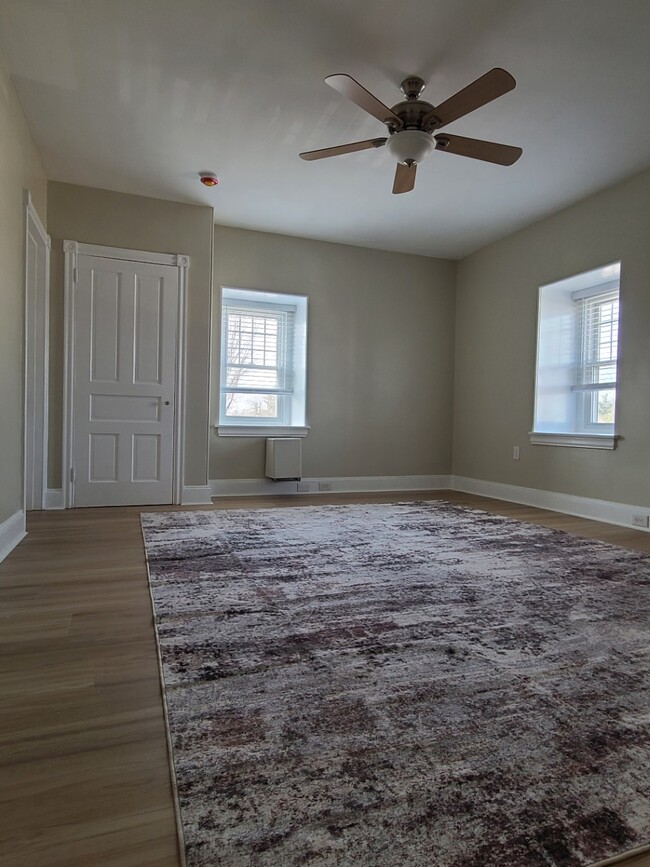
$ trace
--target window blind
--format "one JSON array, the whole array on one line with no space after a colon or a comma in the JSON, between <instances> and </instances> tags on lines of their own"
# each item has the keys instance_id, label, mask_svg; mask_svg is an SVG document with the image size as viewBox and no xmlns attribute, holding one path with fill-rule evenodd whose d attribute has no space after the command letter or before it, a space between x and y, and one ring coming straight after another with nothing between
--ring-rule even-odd
<instances>
[{"instance_id":1,"label":"window blind","mask_svg":"<svg viewBox=\"0 0 650 867\"><path fill-rule=\"evenodd\" d=\"M291 394L293 386L292 364L295 323L295 314L294 310L251 305L239 302L225 305L225 363L222 367L222 389L236 394L259 393L282 395Z\"/></svg>"},{"instance_id":2,"label":"window blind","mask_svg":"<svg viewBox=\"0 0 650 867\"><path fill-rule=\"evenodd\" d=\"M592 391L616 387L617 373L619 298L618 290L611 290L605 293L583 297L576 301L579 307L577 319L578 335L577 344L579 349L575 390L582 391Z\"/></svg>"}]
</instances>

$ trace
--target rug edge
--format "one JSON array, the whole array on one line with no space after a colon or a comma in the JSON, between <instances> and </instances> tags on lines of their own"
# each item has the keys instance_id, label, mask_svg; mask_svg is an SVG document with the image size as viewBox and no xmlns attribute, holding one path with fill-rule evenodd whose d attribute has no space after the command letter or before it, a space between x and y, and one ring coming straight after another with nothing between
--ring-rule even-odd
<instances>
[{"instance_id":1,"label":"rug edge","mask_svg":"<svg viewBox=\"0 0 650 867\"><path fill-rule=\"evenodd\" d=\"M173 747L171 736L163 667L158 626L152 588L147 547L144 528L141 513L140 518L140 527L144 551L148 593L151 609L154 632L154 638L159 677L159 685L162 704L168 759L168 767L174 805L174 813L180 862L181 867L188 867L186 857L186 849L181 810L177 782L177 773L175 765Z\"/></svg>"},{"instance_id":2,"label":"rug edge","mask_svg":"<svg viewBox=\"0 0 650 867\"><path fill-rule=\"evenodd\" d=\"M650 842L634 848L591 864L589 867L609 867L620 863L628 859L639 855L650 854Z\"/></svg>"}]
</instances>

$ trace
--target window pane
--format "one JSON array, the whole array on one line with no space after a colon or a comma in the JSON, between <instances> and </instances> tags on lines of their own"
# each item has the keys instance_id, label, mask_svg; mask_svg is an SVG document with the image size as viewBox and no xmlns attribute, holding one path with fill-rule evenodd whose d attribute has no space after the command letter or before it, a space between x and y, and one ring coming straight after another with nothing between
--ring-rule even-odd
<instances>
[{"instance_id":1,"label":"window pane","mask_svg":"<svg viewBox=\"0 0 650 867\"><path fill-rule=\"evenodd\" d=\"M242 394L226 392L225 397L226 417L250 417L257 418L274 419L278 417L278 400L277 395L271 394Z\"/></svg>"},{"instance_id":2,"label":"window pane","mask_svg":"<svg viewBox=\"0 0 650 867\"><path fill-rule=\"evenodd\" d=\"M607 390L600 390L596 392L595 409L595 417L594 422L602 424L613 424L615 419L615 403L616 389L609 389Z\"/></svg>"},{"instance_id":3,"label":"window pane","mask_svg":"<svg viewBox=\"0 0 650 867\"><path fill-rule=\"evenodd\" d=\"M226 384L232 386L267 388L283 387L282 372L278 368L280 334L278 320L287 314L249 314L237 311L228 313Z\"/></svg>"}]
</instances>

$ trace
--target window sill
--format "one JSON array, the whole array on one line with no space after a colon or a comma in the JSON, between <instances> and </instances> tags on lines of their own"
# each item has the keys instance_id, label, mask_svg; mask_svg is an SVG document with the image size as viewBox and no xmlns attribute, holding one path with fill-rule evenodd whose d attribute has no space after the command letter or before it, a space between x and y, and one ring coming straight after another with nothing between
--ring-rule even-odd
<instances>
[{"instance_id":1,"label":"window sill","mask_svg":"<svg viewBox=\"0 0 650 867\"><path fill-rule=\"evenodd\" d=\"M530 432L530 444L584 448L612 450L616 448L618 435L595 434L561 433Z\"/></svg>"},{"instance_id":2,"label":"window sill","mask_svg":"<svg viewBox=\"0 0 650 867\"><path fill-rule=\"evenodd\" d=\"M218 436L235 437L255 437L259 438L276 437L306 437L310 429L308 426L248 425L216 425Z\"/></svg>"}]
</instances>

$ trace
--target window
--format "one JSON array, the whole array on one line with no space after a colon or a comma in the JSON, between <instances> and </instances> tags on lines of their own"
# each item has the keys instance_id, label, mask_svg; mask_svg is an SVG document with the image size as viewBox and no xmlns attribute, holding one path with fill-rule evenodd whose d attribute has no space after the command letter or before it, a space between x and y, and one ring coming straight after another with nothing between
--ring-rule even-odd
<instances>
[{"instance_id":1,"label":"window","mask_svg":"<svg viewBox=\"0 0 650 867\"><path fill-rule=\"evenodd\" d=\"M579 305L578 322L579 333L578 337L579 355L575 389L580 398L579 415L584 430L603 431L606 427L613 432L616 391L619 295L617 286L615 290L582 298L575 302Z\"/></svg>"},{"instance_id":2,"label":"window","mask_svg":"<svg viewBox=\"0 0 650 867\"><path fill-rule=\"evenodd\" d=\"M538 334L534 429L530 439L534 443L602 448L613 448L615 444L615 420L617 385L618 333L620 262L541 287L539 293Z\"/></svg>"},{"instance_id":3,"label":"window","mask_svg":"<svg viewBox=\"0 0 650 867\"><path fill-rule=\"evenodd\" d=\"M222 288L220 401L218 428L219 435L245 435L262 436L287 432L293 435L305 435L306 341L307 297L240 289Z\"/></svg>"}]
</instances>

